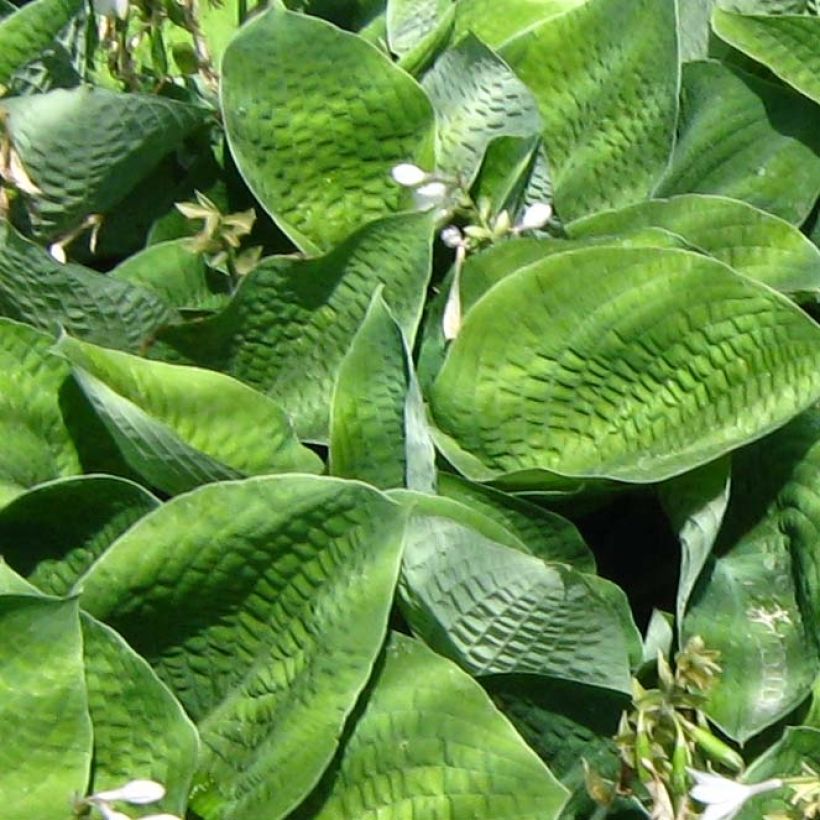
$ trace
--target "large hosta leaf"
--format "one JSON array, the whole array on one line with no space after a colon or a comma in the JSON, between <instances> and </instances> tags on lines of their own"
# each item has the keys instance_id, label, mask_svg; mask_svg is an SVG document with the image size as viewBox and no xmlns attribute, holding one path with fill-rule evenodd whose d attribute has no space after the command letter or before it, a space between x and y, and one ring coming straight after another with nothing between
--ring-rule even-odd
<instances>
[{"instance_id":1,"label":"large hosta leaf","mask_svg":"<svg viewBox=\"0 0 820 820\"><path fill-rule=\"evenodd\" d=\"M135 778L156 780L166 788L166 794L162 801L151 806L152 813L162 811L183 815L197 759L198 739L196 730L177 700L141 657L135 653L115 631L83 613L81 618L89 710L93 724L94 742L94 761L92 791L117 788Z\"/></svg>"},{"instance_id":2,"label":"large hosta leaf","mask_svg":"<svg viewBox=\"0 0 820 820\"><path fill-rule=\"evenodd\" d=\"M541 469L572 476L607 477L630 481L657 481L691 469L780 426L820 397L820 328L787 299L708 258L691 252L656 248L638 249L608 247L580 250L551 257L522 269L490 289L468 314L431 392L432 412L439 427L495 474Z\"/></svg>"},{"instance_id":3,"label":"large hosta leaf","mask_svg":"<svg viewBox=\"0 0 820 820\"><path fill-rule=\"evenodd\" d=\"M640 651L639 638L623 594L609 582L559 564L548 564L537 558L495 543L473 530L444 517L415 514L409 520L401 583L403 612L414 631L437 650L453 658L474 674L533 673L628 692L631 657Z\"/></svg>"},{"instance_id":4,"label":"large hosta leaf","mask_svg":"<svg viewBox=\"0 0 820 820\"><path fill-rule=\"evenodd\" d=\"M666 166L674 136L677 113L679 74L674 0L588 0L584 4L520 31L502 44L498 51L535 95L544 123L544 136L553 176L556 203L563 219L576 218L605 207L625 206L648 196Z\"/></svg>"},{"instance_id":5,"label":"large hosta leaf","mask_svg":"<svg viewBox=\"0 0 820 820\"><path fill-rule=\"evenodd\" d=\"M340 369L332 405L330 434L330 473L342 477L357 478L381 488L402 487L423 491L432 490L435 480L435 454L426 427L422 398L413 371L413 364L402 333L381 297L377 293Z\"/></svg>"},{"instance_id":6,"label":"large hosta leaf","mask_svg":"<svg viewBox=\"0 0 820 820\"><path fill-rule=\"evenodd\" d=\"M326 777L325 793L317 797L311 815L322 820L359 819L408 816L482 820L526 819L555 820L568 793L492 704L481 688L457 667L410 638L395 632L391 637L361 717L356 721L339 766Z\"/></svg>"},{"instance_id":7,"label":"large hosta leaf","mask_svg":"<svg viewBox=\"0 0 820 820\"><path fill-rule=\"evenodd\" d=\"M423 85L435 109L437 120L436 142L437 148L437 169L446 176L460 179L468 188L478 170L490 142L502 136L532 138L540 133L542 126L537 104L530 91L500 58L475 37L467 36L453 48L443 54L424 78Z\"/></svg>"},{"instance_id":8,"label":"large hosta leaf","mask_svg":"<svg viewBox=\"0 0 820 820\"><path fill-rule=\"evenodd\" d=\"M820 18L808 15L765 15L743 15L717 8L713 17L713 26L716 33L731 45L765 65L786 82L816 102L820 104Z\"/></svg>"},{"instance_id":9,"label":"large hosta leaf","mask_svg":"<svg viewBox=\"0 0 820 820\"><path fill-rule=\"evenodd\" d=\"M599 213L569 225L569 233L575 237L617 235L624 231L654 227L665 229L681 237L690 245L724 262L739 272L787 293L820 290L820 251L798 230L787 222L743 202L724 197L690 194L663 200L654 200L619 210Z\"/></svg>"},{"instance_id":10,"label":"large hosta leaf","mask_svg":"<svg viewBox=\"0 0 820 820\"><path fill-rule=\"evenodd\" d=\"M82 7L80 0L36 0L25 5L0 21L0 86L8 84L16 70L37 58L41 52L51 45L59 32Z\"/></svg>"},{"instance_id":11,"label":"large hosta leaf","mask_svg":"<svg viewBox=\"0 0 820 820\"><path fill-rule=\"evenodd\" d=\"M9 820L31 820L35 818L68 818L72 800L85 793L92 756L92 734L83 669L83 650L77 598L64 600L21 594L1 594L0 602L0 719L4 728L4 740L0 749L0 797L3 807L3 816Z\"/></svg>"},{"instance_id":12,"label":"large hosta leaf","mask_svg":"<svg viewBox=\"0 0 820 820\"><path fill-rule=\"evenodd\" d=\"M159 351L193 363L222 370L270 395L286 409L301 437L327 441L330 402L338 369L365 315L374 293L383 284L383 296L411 348L424 303L431 264L432 219L429 214L404 214L372 222L328 254L316 259L271 258L262 262L243 281L229 307L212 319L171 328L159 336L174 351Z\"/></svg>"},{"instance_id":13,"label":"large hosta leaf","mask_svg":"<svg viewBox=\"0 0 820 820\"><path fill-rule=\"evenodd\" d=\"M27 197L36 233L41 238L54 238L77 227L86 216L110 211L190 132L205 122L205 110L155 95L125 94L88 86L70 90L56 90L49 93L3 100L0 106L12 144L38 193Z\"/></svg>"},{"instance_id":14,"label":"large hosta leaf","mask_svg":"<svg viewBox=\"0 0 820 820\"><path fill-rule=\"evenodd\" d=\"M281 818L311 789L332 758L345 720L369 675L383 639L399 565L404 517L401 507L364 484L309 476L281 476L210 485L175 499L140 522L114 544L79 583L84 608L117 629L169 685L198 724L204 747L194 790L193 807L206 818Z\"/></svg>"},{"instance_id":15,"label":"large hosta leaf","mask_svg":"<svg viewBox=\"0 0 820 820\"><path fill-rule=\"evenodd\" d=\"M723 673L709 701L709 714L732 736L744 741L787 713L807 697L820 670L816 633L820 617L820 575L816 535L820 522L820 496L817 491L820 474L820 414L814 408L762 442L739 451L733 458L732 494L724 522L710 559L692 595L682 629L685 635L701 634L708 646L720 650Z\"/></svg>"},{"instance_id":16,"label":"large hosta leaf","mask_svg":"<svg viewBox=\"0 0 820 820\"><path fill-rule=\"evenodd\" d=\"M715 62L694 62L683 67L682 109L678 140L668 169L656 192L660 197L689 192L717 194L742 200L799 225L809 213L820 191L820 107L789 90Z\"/></svg>"},{"instance_id":17,"label":"large hosta leaf","mask_svg":"<svg viewBox=\"0 0 820 820\"><path fill-rule=\"evenodd\" d=\"M299 443L283 410L267 397L228 376L211 371L153 361L96 346L63 335L55 349L72 364L76 379L119 447L128 464L156 486L170 493L180 492L206 482L250 475L293 471L318 472L323 468L319 458Z\"/></svg>"},{"instance_id":18,"label":"large hosta leaf","mask_svg":"<svg viewBox=\"0 0 820 820\"><path fill-rule=\"evenodd\" d=\"M229 143L242 175L263 206L302 250L328 249L357 228L406 204L406 193L390 179L390 167L409 160L431 168L433 115L431 104L418 84L372 45L325 22L274 7L240 30L223 56L222 105Z\"/></svg>"},{"instance_id":19,"label":"large hosta leaf","mask_svg":"<svg viewBox=\"0 0 820 820\"><path fill-rule=\"evenodd\" d=\"M111 543L141 517L159 506L159 501L145 489L135 483L111 476L93 475L59 479L39 486L17 497L0 511L0 552L12 567L42 591L55 595L66 595L76 581Z\"/></svg>"},{"instance_id":20,"label":"large hosta leaf","mask_svg":"<svg viewBox=\"0 0 820 820\"><path fill-rule=\"evenodd\" d=\"M81 473L80 462L76 448L66 428L60 408L59 393L69 374L68 366L50 353L52 338L26 325L0 318L0 440L4 441L0 455L0 505L34 485L56 478Z\"/></svg>"},{"instance_id":21,"label":"large hosta leaf","mask_svg":"<svg viewBox=\"0 0 820 820\"><path fill-rule=\"evenodd\" d=\"M53 333L60 326L79 337L99 344L136 351L147 338L162 325L172 321L176 314L160 297L141 287L123 283L80 265L58 263L42 248L24 238L7 222L0 220L0 314Z\"/></svg>"}]
</instances>

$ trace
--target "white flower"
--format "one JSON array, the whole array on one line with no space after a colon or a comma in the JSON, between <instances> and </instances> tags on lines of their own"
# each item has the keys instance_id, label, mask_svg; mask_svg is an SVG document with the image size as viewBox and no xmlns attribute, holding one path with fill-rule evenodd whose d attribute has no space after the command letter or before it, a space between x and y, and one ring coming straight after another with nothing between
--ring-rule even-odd
<instances>
[{"instance_id":1,"label":"white flower","mask_svg":"<svg viewBox=\"0 0 820 820\"><path fill-rule=\"evenodd\" d=\"M753 796L783 787L783 780L773 779L754 784L742 784L730 779L710 773L689 769L689 772L696 782L689 793L691 797L706 806L700 820L730 820L742 808L743 804Z\"/></svg>"},{"instance_id":2,"label":"white flower","mask_svg":"<svg viewBox=\"0 0 820 820\"><path fill-rule=\"evenodd\" d=\"M95 12L100 15L106 17L117 17L124 20L127 16L129 4L129 0L93 0L93 7Z\"/></svg>"},{"instance_id":3,"label":"white flower","mask_svg":"<svg viewBox=\"0 0 820 820\"><path fill-rule=\"evenodd\" d=\"M93 800L106 802L121 801L137 805L149 804L161 800L165 794L165 788L160 784L151 780L133 780L118 789L99 792L91 796Z\"/></svg>"},{"instance_id":4,"label":"white flower","mask_svg":"<svg viewBox=\"0 0 820 820\"><path fill-rule=\"evenodd\" d=\"M444 202L448 195L448 187L444 182L438 181L433 181L424 184L416 188L413 193L414 204L417 210L427 210L431 208L441 206Z\"/></svg>"},{"instance_id":5,"label":"white flower","mask_svg":"<svg viewBox=\"0 0 820 820\"><path fill-rule=\"evenodd\" d=\"M402 163L393 167L391 171L391 175L395 182L405 187L415 187L423 184L428 178L428 174L416 165L409 163Z\"/></svg>"},{"instance_id":6,"label":"white flower","mask_svg":"<svg viewBox=\"0 0 820 820\"><path fill-rule=\"evenodd\" d=\"M515 228L517 232L540 229L548 222L552 215L553 211L551 205L539 202L528 205Z\"/></svg>"}]
</instances>

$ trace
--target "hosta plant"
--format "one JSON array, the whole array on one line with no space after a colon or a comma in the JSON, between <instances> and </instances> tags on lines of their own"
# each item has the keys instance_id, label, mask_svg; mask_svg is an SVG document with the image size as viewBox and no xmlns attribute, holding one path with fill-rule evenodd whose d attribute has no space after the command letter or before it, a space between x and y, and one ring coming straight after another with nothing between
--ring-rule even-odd
<instances>
[{"instance_id":1,"label":"hosta plant","mask_svg":"<svg viewBox=\"0 0 820 820\"><path fill-rule=\"evenodd\" d=\"M655 817L659 820L820 817L820 28L816 0L268 0L0 0L0 718L0 813L9 820L168 818L215 820L446 818L461 820Z\"/></svg>"}]
</instances>

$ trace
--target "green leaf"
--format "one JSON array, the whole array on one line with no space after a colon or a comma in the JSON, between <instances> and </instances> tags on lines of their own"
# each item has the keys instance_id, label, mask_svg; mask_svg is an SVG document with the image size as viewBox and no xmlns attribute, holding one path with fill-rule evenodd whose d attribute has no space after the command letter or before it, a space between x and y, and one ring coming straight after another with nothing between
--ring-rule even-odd
<instances>
[{"instance_id":1,"label":"green leaf","mask_svg":"<svg viewBox=\"0 0 820 820\"><path fill-rule=\"evenodd\" d=\"M795 224L800 224L809 213L820 192L820 108L789 90L715 62L697 62L683 66L682 106L679 135L668 169L655 192L659 196L692 193L716 194L741 200Z\"/></svg>"},{"instance_id":2,"label":"green leaf","mask_svg":"<svg viewBox=\"0 0 820 820\"><path fill-rule=\"evenodd\" d=\"M807 15L742 15L716 7L712 20L713 27L717 35L737 49L763 64L784 81L814 101L820 104L820 18Z\"/></svg>"},{"instance_id":3,"label":"green leaf","mask_svg":"<svg viewBox=\"0 0 820 820\"><path fill-rule=\"evenodd\" d=\"M386 14L387 37L390 49L393 54L403 56L416 48L436 30L440 19L452 6L451 0L388 0Z\"/></svg>"},{"instance_id":4,"label":"green leaf","mask_svg":"<svg viewBox=\"0 0 820 820\"><path fill-rule=\"evenodd\" d=\"M532 673L627 692L630 686L630 656L636 648L640 654L640 638L631 618L625 596L606 580L582 573L562 564L550 564L492 541L473 530L444 517L415 514L409 520L402 572L401 591L402 610L411 628L433 648L455 660L473 674Z\"/></svg>"},{"instance_id":5,"label":"green leaf","mask_svg":"<svg viewBox=\"0 0 820 820\"><path fill-rule=\"evenodd\" d=\"M29 177L40 192L27 197L36 238L52 240L78 227L88 215L108 213L193 130L205 123L205 110L155 95L125 94L87 86L69 90L57 90L44 94L3 100L0 104L0 115L4 115L12 145Z\"/></svg>"},{"instance_id":6,"label":"green leaf","mask_svg":"<svg viewBox=\"0 0 820 820\"><path fill-rule=\"evenodd\" d=\"M189 239L183 238L154 244L129 257L108 273L108 278L129 283L153 292L166 303L178 309L215 310L224 307L228 300L228 284L227 277L207 271L203 255L192 251Z\"/></svg>"},{"instance_id":7,"label":"green leaf","mask_svg":"<svg viewBox=\"0 0 820 820\"><path fill-rule=\"evenodd\" d=\"M677 625L681 626L688 601L697 580L706 563L719 532L729 501L731 472L729 459L724 458L705 465L663 484L659 489L660 498L673 530L677 533L681 548L681 564L676 601L676 611Z\"/></svg>"},{"instance_id":8,"label":"green leaf","mask_svg":"<svg viewBox=\"0 0 820 820\"><path fill-rule=\"evenodd\" d=\"M222 370L270 395L286 409L301 437L318 441L327 441L331 397L339 367L366 313L372 296L380 285L384 285L384 297L410 348L414 342L430 275L433 224L429 213L396 215L369 224L325 256L308 260L281 257L264 260L244 279L231 303L221 314L204 321L167 329L159 334L161 355L181 356L191 363Z\"/></svg>"},{"instance_id":9,"label":"green leaf","mask_svg":"<svg viewBox=\"0 0 820 820\"><path fill-rule=\"evenodd\" d=\"M609 247L585 249L550 257L521 270L492 287L469 312L431 391L431 407L435 424L495 475L526 470L543 470L568 475L652 483L689 470L779 427L820 397L820 328L784 297L737 274L715 260L685 251L654 248L637 249Z\"/></svg>"},{"instance_id":10,"label":"green leaf","mask_svg":"<svg viewBox=\"0 0 820 820\"><path fill-rule=\"evenodd\" d=\"M170 493L182 492L205 482L258 474L299 471L318 472L323 468L320 459L297 441L285 412L275 403L249 387L225 375L201 369L155 362L81 342L64 335L54 349L73 365L75 377L119 447L128 464L156 486Z\"/></svg>"},{"instance_id":11,"label":"green leaf","mask_svg":"<svg viewBox=\"0 0 820 820\"><path fill-rule=\"evenodd\" d=\"M330 433L330 473L341 477L358 478L382 489L405 486L422 491L432 491L435 481L435 453L427 431L422 398L413 373L412 359L401 331L378 292L340 367L331 410Z\"/></svg>"},{"instance_id":12,"label":"green leaf","mask_svg":"<svg viewBox=\"0 0 820 820\"><path fill-rule=\"evenodd\" d=\"M772 778L780 779L790 776L806 776L803 764L807 764L816 772L820 767L820 731L814 728L787 726L783 737L758 757L740 778L744 783L759 783ZM775 817L777 812L794 811L794 806L787 798L794 796L792 790L778 789L752 798L743 807L737 815L737 820L757 820L770 814Z\"/></svg>"},{"instance_id":13,"label":"green leaf","mask_svg":"<svg viewBox=\"0 0 820 820\"><path fill-rule=\"evenodd\" d=\"M709 50L711 30L710 24L712 11L717 0L688 0L679 4L679 20L678 24L680 55L681 63L704 59L709 56Z\"/></svg>"},{"instance_id":14,"label":"green leaf","mask_svg":"<svg viewBox=\"0 0 820 820\"><path fill-rule=\"evenodd\" d=\"M500 46L499 53L536 97L544 124L543 136L548 150L558 212L565 219L573 219L601 209L631 204L648 196L665 169L674 138L678 107L679 73L676 30L676 3L672 0L588 0L584 4L525 29Z\"/></svg>"},{"instance_id":15,"label":"green leaf","mask_svg":"<svg viewBox=\"0 0 820 820\"><path fill-rule=\"evenodd\" d=\"M437 121L436 141L437 171L447 177L458 178L464 187L469 187L478 171L490 142L502 136L532 138L540 133L542 126L537 104L530 91L498 56L475 37L469 35L439 58L434 67L424 76L423 85L435 109Z\"/></svg>"},{"instance_id":16,"label":"green leaf","mask_svg":"<svg viewBox=\"0 0 820 820\"><path fill-rule=\"evenodd\" d=\"M30 820L38 818L69 818L73 799L85 793L92 756L92 726L89 718L84 675L78 603L76 599L61 600L30 595L0 594L0 691L4 692L0 704L0 719L4 728L4 739L0 753L0 797L3 807L3 816L9 820Z\"/></svg>"},{"instance_id":17,"label":"green leaf","mask_svg":"<svg viewBox=\"0 0 820 820\"><path fill-rule=\"evenodd\" d=\"M820 289L820 251L796 228L785 221L745 203L723 197L691 194L664 200L654 200L619 210L599 213L568 226L569 235L576 237L616 235L624 231L654 227L665 229L684 239L690 247L711 255L739 272L785 293L816 292Z\"/></svg>"},{"instance_id":18,"label":"green leaf","mask_svg":"<svg viewBox=\"0 0 820 820\"><path fill-rule=\"evenodd\" d=\"M24 238L7 222L0 220L0 314L32 325L42 330L53 332L60 326L77 336L96 343L133 351L138 350L143 342L162 325L174 320L175 315L166 302L142 287L124 283L74 263L62 264L55 261L45 250Z\"/></svg>"},{"instance_id":19,"label":"green leaf","mask_svg":"<svg viewBox=\"0 0 820 820\"><path fill-rule=\"evenodd\" d=\"M369 675L384 637L400 560L404 515L401 508L365 484L308 476L278 476L207 486L172 500L134 526L106 552L79 583L84 608L116 629L153 666L198 724L204 747L192 797L193 808L205 818L278 818L287 815L314 785L334 755L344 723Z\"/></svg>"},{"instance_id":20,"label":"green leaf","mask_svg":"<svg viewBox=\"0 0 820 820\"><path fill-rule=\"evenodd\" d=\"M731 501L711 557L692 595L682 629L684 635L700 634L709 648L720 650L723 673L709 699L709 714L728 734L742 742L783 717L807 697L820 670L820 659L816 642L816 625L820 620L820 577L816 553L816 531L820 523L820 498L816 490L820 473L820 412L811 409L769 438L734 454Z\"/></svg>"},{"instance_id":21,"label":"green leaf","mask_svg":"<svg viewBox=\"0 0 820 820\"><path fill-rule=\"evenodd\" d=\"M438 490L442 495L456 500L481 512L504 526L524 543L530 553L545 561L553 561L568 564L583 572L595 572L595 558L579 531L570 521L555 513L490 487L472 482L452 474L439 473Z\"/></svg>"},{"instance_id":22,"label":"green leaf","mask_svg":"<svg viewBox=\"0 0 820 820\"><path fill-rule=\"evenodd\" d=\"M0 552L13 568L43 592L55 595L66 595L77 580L110 544L140 518L159 506L159 501L145 489L129 481L111 476L92 475L57 480L40 485L17 497L0 511Z\"/></svg>"},{"instance_id":23,"label":"green leaf","mask_svg":"<svg viewBox=\"0 0 820 820\"><path fill-rule=\"evenodd\" d=\"M82 7L82 0L36 0L25 5L0 21L0 86L8 84L16 70L39 57L42 51L51 45L59 32Z\"/></svg>"},{"instance_id":24,"label":"green leaf","mask_svg":"<svg viewBox=\"0 0 820 820\"><path fill-rule=\"evenodd\" d=\"M390 178L391 167L404 161L432 168L433 109L419 85L373 46L322 21L274 7L242 28L225 52L222 65L222 107L229 144L243 178L264 207L295 244L308 253L328 249L362 225L408 204L408 194ZM287 78L287 82L270 83L269 77Z\"/></svg>"},{"instance_id":25,"label":"green leaf","mask_svg":"<svg viewBox=\"0 0 820 820\"><path fill-rule=\"evenodd\" d=\"M362 715L353 728L340 764L326 780L326 793L314 808L316 820L331 820L409 816L407 812L426 817L468 817L480 820L539 818L545 820L557 818L566 797L566 791L497 710L479 686L456 667L411 638L393 632Z\"/></svg>"},{"instance_id":26,"label":"green leaf","mask_svg":"<svg viewBox=\"0 0 820 820\"><path fill-rule=\"evenodd\" d=\"M77 450L64 423L60 405L60 390L69 375L69 367L51 354L52 338L26 325L0 317L0 439L4 442L0 455L0 506L28 488L59 477L79 474L81 470Z\"/></svg>"},{"instance_id":27,"label":"green leaf","mask_svg":"<svg viewBox=\"0 0 820 820\"><path fill-rule=\"evenodd\" d=\"M89 710L93 724L94 743L93 792L117 788L134 779L149 779L161 783L166 789L165 797L145 810L153 814L161 811L184 815L189 789L197 762L198 736L195 728L176 699L141 657L135 653L115 631L82 612L81 618Z\"/></svg>"}]
</instances>

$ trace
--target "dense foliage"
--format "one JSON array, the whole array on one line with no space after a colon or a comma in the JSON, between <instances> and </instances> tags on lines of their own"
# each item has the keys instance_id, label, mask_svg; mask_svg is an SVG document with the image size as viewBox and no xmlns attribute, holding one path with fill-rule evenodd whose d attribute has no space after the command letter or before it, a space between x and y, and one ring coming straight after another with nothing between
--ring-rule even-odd
<instances>
[{"instance_id":1,"label":"dense foliage","mask_svg":"<svg viewBox=\"0 0 820 820\"><path fill-rule=\"evenodd\" d=\"M553 818L820 817L820 125L820 15L816 0L280 0L253 8L244 0L0 0L0 723L0 812L6 820L137 817L272 820L276 818Z\"/></svg>"}]
</instances>

